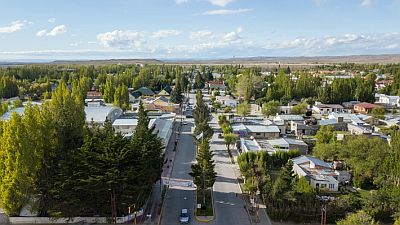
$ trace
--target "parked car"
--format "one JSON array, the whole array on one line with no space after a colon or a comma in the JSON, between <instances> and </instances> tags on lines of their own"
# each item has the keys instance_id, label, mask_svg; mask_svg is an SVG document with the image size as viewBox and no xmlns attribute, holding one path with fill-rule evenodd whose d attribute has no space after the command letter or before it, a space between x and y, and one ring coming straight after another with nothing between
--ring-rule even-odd
<instances>
[{"instance_id":1,"label":"parked car","mask_svg":"<svg viewBox=\"0 0 400 225\"><path fill-rule=\"evenodd\" d=\"M184 208L182 210L181 208L180 219L180 223L185 224L189 223L190 218L189 216L188 209Z\"/></svg>"}]
</instances>

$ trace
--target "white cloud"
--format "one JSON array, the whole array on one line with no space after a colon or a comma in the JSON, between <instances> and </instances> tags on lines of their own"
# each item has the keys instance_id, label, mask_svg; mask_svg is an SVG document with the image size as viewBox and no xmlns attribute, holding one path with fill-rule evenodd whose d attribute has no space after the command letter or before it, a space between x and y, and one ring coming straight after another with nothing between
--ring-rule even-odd
<instances>
[{"instance_id":1,"label":"white cloud","mask_svg":"<svg viewBox=\"0 0 400 225\"><path fill-rule=\"evenodd\" d=\"M22 21L18 20L16 21L11 22L8 26L0 27L0 34L5 34L12 33L16 32L20 30L25 26L28 24L32 24L32 22L25 20Z\"/></svg>"},{"instance_id":2,"label":"white cloud","mask_svg":"<svg viewBox=\"0 0 400 225\"><path fill-rule=\"evenodd\" d=\"M368 6L372 4L373 2L373 0L362 0L361 5L364 6Z\"/></svg>"},{"instance_id":3,"label":"white cloud","mask_svg":"<svg viewBox=\"0 0 400 225\"><path fill-rule=\"evenodd\" d=\"M76 47L80 44L76 43L70 43L69 46L74 47Z\"/></svg>"},{"instance_id":4,"label":"white cloud","mask_svg":"<svg viewBox=\"0 0 400 225\"><path fill-rule=\"evenodd\" d=\"M49 18L48 21L49 23L53 23L57 20L56 19L52 17L53 18Z\"/></svg>"},{"instance_id":5,"label":"white cloud","mask_svg":"<svg viewBox=\"0 0 400 225\"><path fill-rule=\"evenodd\" d=\"M339 36L330 36L306 38L297 38L293 40L280 42L281 43L271 43L266 45L264 49L271 50L277 50L289 52L296 55L337 55L360 54L379 54L386 53L386 50L400 50L398 43L400 43L400 33L396 32L391 33L377 34L362 35L364 34L346 34Z\"/></svg>"},{"instance_id":6,"label":"white cloud","mask_svg":"<svg viewBox=\"0 0 400 225\"><path fill-rule=\"evenodd\" d=\"M226 42L232 43L237 42L243 38L239 35L243 30L243 28L242 27L238 27L235 32L230 32L224 35L222 38L223 41Z\"/></svg>"},{"instance_id":7,"label":"white cloud","mask_svg":"<svg viewBox=\"0 0 400 225\"><path fill-rule=\"evenodd\" d=\"M226 9L214 10L207 11L201 14L202 15L226 15L239 14L249 12L254 10L249 8L245 8L243 9L238 9L230 10Z\"/></svg>"},{"instance_id":8,"label":"white cloud","mask_svg":"<svg viewBox=\"0 0 400 225\"><path fill-rule=\"evenodd\" d=\"M189 0L175 0L176 4L183 4L189 2Z\"/></svg>"},{"instance_id":9,"label":"white cloud","mask_svg":"<svg viewBox=\"0 0 400 225\"><path fill-rule=\"evenodd\" d=\"M47 30L41 30L37 32L36 35L36 36L41 37L46 36L47 32Z\"/></svg>"},{"instance_id":10,"label":"white cloud","mask_svg":"<svg viewBox=\"0 0 400 225\"><path fill-rule=\"evenodd\" d=\"M154 32L152 36L154 38L159 39L166 38L174 36L178 36L183 32L176 30L161 30Z\"/></svg>"},{"instance_id":11,"label":"white cloud","mask_svg":"<svg viewBox=\"0 0 400 225\"><path fill-rule=\"evenodd\" d=\"M46 35L48 36L52 36L54 37L62 34L67 32L67 29L65 25L60 25L55 27Z\"/></svg>"},{"instance_id":12,"label":"white cloud","mask_svg":"<svg viewBox=\"0 0 400 225\"><path fill-rule=\"evenodd\" d=\"M200 30L202 31L192 32L190 33L189 37L191 40L202 41L207 40L213 38L214 34L214 33L208 30Z\"/></svg>"},{"instance_id":13,"label":"white cloud","mask_svg":"<svg viewBox=\"0 0 400 225\"><path fill-rule=\"evenodd\" d=\"M47 30L41 30L36 33L36 36L41 37L47 36L54 37L58 36L67 32L67 27L64 25L61 25L54 27L51 31L47 32Z\"/></svg>"},{"instance_id":14,"label":"white cloud","mask_svg":"<svg viewBox=\"0 0 400 225\"><path fill-rule=\"evenodd\" d=\"M141 49L143 44L145 43L143 32L124 30L126 31L120 30L115 30L111 32L101 33L97 35L97 39L103 47L108 47L120 49Z\"/></svg>"},{"instance_id":15,"label":"white cloud","mask_svg":"<svg viewBox=\"0 0 400 225\"><path fill-rule=\"evenodd\" d=\"M224 7L234 1L235 0L209 0L209 1L212 5L221 6L219 7Z\"/></svg>"}]
</instances>

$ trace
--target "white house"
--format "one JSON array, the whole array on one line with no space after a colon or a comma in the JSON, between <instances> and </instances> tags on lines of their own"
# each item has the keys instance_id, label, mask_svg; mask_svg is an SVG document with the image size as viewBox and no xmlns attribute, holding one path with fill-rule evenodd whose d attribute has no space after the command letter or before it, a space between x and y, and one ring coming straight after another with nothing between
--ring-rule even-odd
<instances>
[{"instance_id":1,"label":"white house","mask_svg":"<svg viewBox=\"0 0 400 225\"><path fill-rule=\"evenodd\" d=\"M238 103L237 102L237 101L230 96L228 95L224 96L216 96L216 102L218 102L223 105L228 106L232 108L236 108Z\"/></svg>"},{"instance_id":2,"label":"white house","mask_svg":"<svg viewBox=\"0 0 400 225\"><path fill-rule=\"evenodd\" d=\"M386 106L387 107L397 107L399 106L399 102L400 98L399 96L380 95L378 101L376 103L382 104Z\"/></svg>"},{"instance_id":3,"label":"white house","mask_svg":"<svg viewBox=\"0 0 400 225\"><path fill-rule=\"evenodd\" d=\"M291 122L294 121L292 122L304 123L304 119L303 116L299 115L277 115L274 119L273 121L279 128L281 132L281 134L286 134L286 131L291 129Z\"/></svg>"},{"instance_id":4,"label":"white house","mask_svg":"<svg viewBox=\"0 0 400 225\"><path fill-rule=\"evenodd\" d=\"M339 171L333 169L333 165L317 158L309 156L300 156L292 159L293 165L293 170L296 175L300 177L305 177L309 184L315 189L323 189L332 192L337 192L339 189L339 184L348 182L350 179L350 174L346 171Z\"/></svg>"},{"instance_id":5,"label":"white house","mask_svg":"<svg viewBox=\"0 0 400 225\"><path fill-rule=\"evenodd\" d=\"M112 123L122 115L123 113L121 109L116 107L106 106L89 106L84 109L86 116L86 123L88 124L92 124L100 126L103 126L105 121L108 120Z\"/></svg>"},{"instance_id":6,"label":"white house","mask_svg":"<svg viewBox=\"0 0 400 225\"><path fill-rule=\"evenodd\" d=\"M313 112L317 114L328 115L329 113L336 112L344 112L344 108L342 105L338 104L323 104L320 102L316 102L314 106L312 108Z\"/></svg>"}]
</instances>

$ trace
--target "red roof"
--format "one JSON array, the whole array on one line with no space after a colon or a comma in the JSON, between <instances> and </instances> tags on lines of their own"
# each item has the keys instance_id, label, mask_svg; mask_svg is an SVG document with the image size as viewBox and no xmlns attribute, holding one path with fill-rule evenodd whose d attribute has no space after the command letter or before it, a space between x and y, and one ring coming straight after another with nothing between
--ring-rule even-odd
<instances>
[{"instance_id":1,"label":"red roof","mask_svg":"<svg viewBox=\"0 0 400 225\"><path fill-rule=\"evenodd\" d=\"M380 107L380 106L373 104L365 102L360 103L353 106L355 107L359 107L367 109L373 109L379 107Z\"/></svg>"},{"instance_id":2,"label":"red roof","mask_svg":"<svg viewBox=\"0 0 400 225\"><path fill-rule=\"evenodd\" d=\"M216 80L218 81L210 81L207 83L212 84L218 84L223 85L224 83L224 81L220 81Z\"/></svg>"}]
</instances>

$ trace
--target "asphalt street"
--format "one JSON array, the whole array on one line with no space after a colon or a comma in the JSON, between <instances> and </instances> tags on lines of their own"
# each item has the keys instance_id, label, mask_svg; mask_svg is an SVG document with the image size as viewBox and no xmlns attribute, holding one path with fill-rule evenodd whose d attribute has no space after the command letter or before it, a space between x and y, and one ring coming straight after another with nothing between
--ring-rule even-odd
<instances>
[{"instance_id":1,"label":"asphalt street","mask_svg":"<svg viewBox=\"0 0 400 225\"><path fill-rule=\"evenodd\" d=\"M242 199L236 195L240 192L233 166L230 162L229 156L224 145L223 139L219 139L215 133L211 142L211 148L214 152L215 168L218 176L214 185L214 203L216 215L215 220L206 224L231 225L244 225L251 224L244 206ZM169 188L166 195L161 223L165 225L179 224L179 215L181 208L188 208L191 216L190 224L205 224L195 220L193 212L195 207L195 189L183 185L176 185ZM173 168L171 176L171 179L177 179L185 181L193 179L188 174L191 170L190 166L195 162L195 145L191 131L194 129L194 123L191 118L186 125L183 126L182 133L179 140ZM215 117L211 122L212 127L219 126ZM190 99L195 105L194 95L190 95Z\"/></svg>"}]
</instances>

